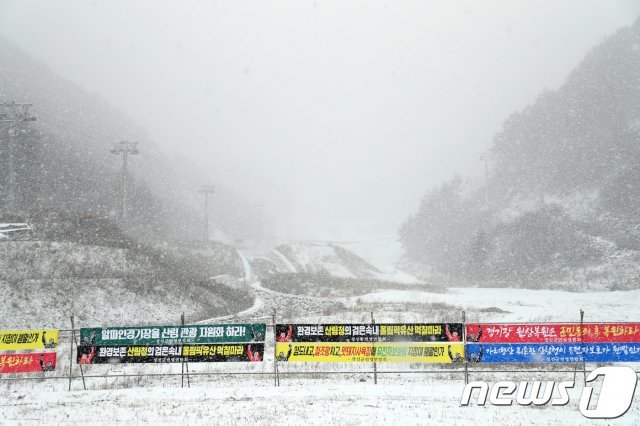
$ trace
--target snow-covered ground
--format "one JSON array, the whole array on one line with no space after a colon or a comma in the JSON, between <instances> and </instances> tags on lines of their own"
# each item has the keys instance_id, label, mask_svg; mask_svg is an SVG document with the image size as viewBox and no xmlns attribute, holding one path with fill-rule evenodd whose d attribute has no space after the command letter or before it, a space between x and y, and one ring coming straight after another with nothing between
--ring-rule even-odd
<instances>
[{"instance_id":1,"label":"snow-covered ground","mask_svg":"<svg viewBox=\"0 0 640 426\"><path fill-rule=\"evenodd\" d=\"M13 234L17 235L21 233L27 232L32 230L29 224L25 223L0 223L0 239L9 239Z\"/></svg>"},{"instance_id":2,"label":"snow-covered ground","mask_svg":"<svg viewBox=\"0 0 640 426\"><path fill-rule=\"evenodd\" d=\"M404 425L423 424L454 425L458 424L561 425L606 424L603 421L589 423L579 412L577 405L582 387L580 383L570 392L571 402L566 406L524 407L517 405L502 407L473 405L461 408L460 401L464 385L463 380L444 380L417 374L400 376L380 376L378 385L374 385L370 374L359 377L315 379L282 378L280 387L274 387L272 377L237 377L211 382L197 382L190 388L181 388L175 377L172 387L159 386L144 388L82 391L66 391L62 383L59 390L43 390L36 386L18 386L0 394L0 418L3 423L102 424L114 422L168 424L300 424L319 425L400 424ZM636 424L640 418L640 396L637 391L631 410L620 419L606 421L607 424ZM558 380L570 379L566 374Z\"/></svg>"},{"instance_id":3,"label":"snow-covered ground","mask_svg":"<svg viewBox=\"0 0 640 426\"><path fill-rule=\"evenodd\" d=\"M538 321L579 321L579 309L585 312L585 321L640 321L640 290L624 291L579 293L549 290L537 290L506 288L453 288L445 293L389 290L350 298L350 304L395 304L399 303L426 304L446 304L460 307L460 310L469 310L468 320L517 321L531 322ZM480 317L474 320L474 316Z\"/></svg>"},{"instance_id":4,"label":"snow-covered ground","mask_svg":"<svg viewBox=\"0 0 640 426\"><path fill-rule=\"evenodd\" d=\"M289 253L294 256L291 263L300 265L301 272L316 272L323 270L333 276L351 278L356 277L337 255L333 246L324 243L304 242L297 242L288 245Z\"/></svg>"},{"instance_id":5,"label":"snow-covered ground","mask_svg":"<svg viewBox=\"0 0 640 426\"><path fill-rule=\"evenodd\" d=\"M397 236L393 235L385 235L361 241L346 242L338 243L337 244L351 251L376 267L380 272L377 276L378 279L394 282L411 284L421 282L416 277L404 271L400 270L397 266L403 256L404 250Z\"/></svg>"},{"instance_id":6,"label":"snow-covered ground","mask_svg":"<svg viewBox=\"0 0 640 426\"><path fill-rule=\"evenodd\" d=\"M404 252L397 235L380 235L382 236L373 237L365 240L336 242L339 245L351 251L366 260L380 269L395 269L395 265L398 263Z\"/></svg>"},{"instance_id":7,"label":"snow-covered ground","mask_svg":"<svg viewBox=\"0 0 640 426\"><path fill-rule=\"evenodd\" d=\"M579 412L577 405L582 386L579 379L568 406L523 407L516 405L508 407L480 406L460 407L460 400L464 386L462 371L426 374L438 370L438 366L418 366L406 364L378 364L379 371L403 370L418 374L380 373L377 386L373 382L370 364L282 365L281 387L274 387L272 374L273 342L269 341L265 350L265 363L190 364L190 372L226 372L257 373L261 375L199 376L191 378L192 388L180 388L180 377L108 378L87 377L88 391L80 391L81 381L76 378L70 393L65 379L34 382L0 381L0 423L111 423L116 422L172 424L228 423L235 424L431 424L533 424L556 425L590 424ZM249 287L257 300L253 307L233 315L210 319L206 322L258 320L270 322L270 315L276 308L279 321L320 322L369 321L369 310L374 310L377 321L443 321L445 316L466 309L468 321L578 321L581 307L585 312L585 321L639 321L640 290L609 292L576 293L560 291L494 288L455 288L443 293L416 290L416 286L406 286L407 290L387 290L346 298L328 298L294 295L273 291L261 286L244 254L239 252L245 271L244 286ZM548 374L503 371L499 368L486 372L471 371L470 380L573 380L573 373L551 372L551 365ZM84 372L90 375L180 372L180 364L170 365L151 365L87 366ZM640 417L640 392L637 392L631 410L622 418L605 424L638 424ZM70 346L66 341L59 348L59 376L67 373ZM294 373L320 371L302 376ZM357 371L353 373L339 373L340 370Z\"/></svg>"},{"instance_id":8,"label":"snow-covered ground","mask_svg":"<svg viewBox=\"0 0 640 426\"><path fill-rule=\"evenodd\" d=\"M293 273L294 273L298 272L296 268L287 257L282 254L276 247L272 251L283 264L286 268L288 272Z\"/></svg>"},{"instance_id":9,"label":"snow-covered ground","mask_svg":"<svg viewBox=\"0 0 640 426\"><path fill-rule=\"evenodd\" d=\"M278 249L271 250L276 260L285 267L286 272L307 272L316 273L321 272L328 273L333 276L345 278L368 278L391 282L411 284L420 282L416 277L398 269L396 265L402 254L402 248L396 236L383 236L360 241L325 242L313 241L303 241L293 242L286 245L286 253Z\"/></svg>"}]
</instances>

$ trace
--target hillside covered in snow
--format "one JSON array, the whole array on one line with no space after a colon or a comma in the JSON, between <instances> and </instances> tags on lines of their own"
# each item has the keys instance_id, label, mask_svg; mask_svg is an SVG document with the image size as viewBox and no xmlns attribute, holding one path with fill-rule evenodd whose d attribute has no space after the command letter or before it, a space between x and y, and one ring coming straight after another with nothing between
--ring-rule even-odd
<instances>
[{"instance_id":1,"label":"hillside covered in snow","mask_svg":"<svg viewBox=\"0 0 640 426\"><path fill-rule=\"evenodd\" d=\"M640 82L640 19L633 26L621 29L591 51L558 90L544 92L527 108L510 116L496 135L486 157L487 171L483 185L470 183L469 179L456 177L426 193L417 212L406 220L399 233L408 258L416 271L472 285L584 290L595 289L634 289L640 286Z\"/></svg>"},{"instance_id":2,"label":"hillside covered in snow","mask_svg":"<svg viewBox=\"0 0 640 426\"><path fill-rule=\"evenodd\" d=\"M247 290L236 284L244 275L242 263L235 249L219 243L189 242L172 241L154 245L142 243L122 233L114 222L93 217L50 215L35 217L36 229L28 235L0 241L0 292L5 295L0 301L0 328L63 327L69 324L69 317L74 314L78 324L85 325L177 322L183 311L191 321L232 314L252 306L254 299Z\"/></svg>"},{"instance_id":3,"label":"hillside covered in snow","mask_svg":"<svg viewBox=\"0 0 640 426\"><path fill-rule=\"evenodd\" d=\"M211 184L205 173L179 155L163 151L144 128L104 99L57 75L45 65L27 54L0 34L0 103L11 102L32 104L31 112L37 121L13 125L16 180L16 211L23 220L37 211L73 212L116 220L120 206L120 184L122 173L122 157L110 154L113 145L123 141L138 142L139 155L129 157L128 231L138 236L156 239L200 239L202 231L202 195L197 192L204 184ZM212 210L211 232L229 241L256 236L255 224L259 217L255 209L238 195L217 187L217 202ZM9 170L9 140L7 126L1 125L0 133L0 170ZM3 171L0 175L0 193L4 203L9 187L9 174Z\"/></svg>"}]
</instances>

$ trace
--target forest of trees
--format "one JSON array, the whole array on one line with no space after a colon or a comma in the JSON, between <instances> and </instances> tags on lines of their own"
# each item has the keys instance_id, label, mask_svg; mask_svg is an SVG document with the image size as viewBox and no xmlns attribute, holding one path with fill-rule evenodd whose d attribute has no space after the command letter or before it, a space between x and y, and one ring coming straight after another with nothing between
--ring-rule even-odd
<instances>
[{"instance_id":1,"label":"forest of trees","mask_svg":"<svg viewBox=\"0 0 640 426\"><path fill-rule=\"evenodd\" d=\"M477 283L497 283L534 287L565 281L577 272L595 268L605 259L605 250L640 251L640 77L640 19L631 27L620 30L592 50L558 90L543 92L533 104L507 118L489 150L491 169L483 188L468 190L459 176L431 190L423 197L419 210L403 224L399 232L408 259L452 278ZM638 286L640 275L633 269L626 282L609 283L613 286Z\"/></svg>"}]
</instances>

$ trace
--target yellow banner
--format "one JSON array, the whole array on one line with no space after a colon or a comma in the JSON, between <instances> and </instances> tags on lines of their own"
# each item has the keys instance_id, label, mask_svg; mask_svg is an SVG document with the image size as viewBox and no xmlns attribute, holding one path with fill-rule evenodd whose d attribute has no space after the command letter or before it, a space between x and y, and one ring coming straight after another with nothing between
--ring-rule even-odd
<instances>
[{"instance_id":1,"label":"yellow banner","mask_svg":"<svg viewBox=\"0 0 640 426\"><path fill-rule=\"evenodd\" d=\"M14 330L0 331L0 351L36 349L53 348L57 347L59 330L48 329L50 330Z\"/></svg>"},{"instance_id":2,"label":"yellow banner","mask_svg":"<svg viewBox=\"0 0 640 426\"><path fill-rule=\"evenodd\" d=\"M343 343L329 342L293 343L276 343L276 357L277 361L300 362L406 362L451 363L464 361L464 343L458 343Z\"/></svg>"}]
</instances>

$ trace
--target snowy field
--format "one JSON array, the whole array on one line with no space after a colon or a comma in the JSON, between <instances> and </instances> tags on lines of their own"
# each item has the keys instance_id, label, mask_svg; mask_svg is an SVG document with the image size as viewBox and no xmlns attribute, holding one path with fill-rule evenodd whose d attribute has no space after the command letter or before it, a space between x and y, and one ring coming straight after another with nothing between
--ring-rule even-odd
<instances>
[{"instance_id":1,"label":"snowy field","mask_svg":"<svg viewBox=\"0 0 640 426\"><path fill-rule=\"evenodd\" d=\"M578 322L580 308L585 312L584 322L621 321L640 321L640 290L580 293L550 290L536 290L504 288L451 288L445 293L388 290L350 298L348 304L376 304L381 305L405 303L420 304L443 304L452 305L467 311L469 321L487 320L504 322L509 321L538 322L557 321Z\"/></svg>"},{"instance_id":2,"label":"snowy field","mask_svg":"<svg viewBox=\"0 0 640 426\"><path fill-rule=\"evenodd\" d=\"M379 364L378 385L373 383L372 366L368 364L294 364L281 366L281 386L274 388L273 367L273 341L267 341L264 364L190 364L190 372L235 372L260 374L196 376L191 379L192 388L180 388L180 377L87 377L88 391L82 390L81 379L74 379L72 392L67 390L68 381L64 379L29 382L0 380L0 424L110 424L115 422L167 424L336 424L345 425L368 424L529 424L552 425L607 424L640 424L640 392L637 391L631 411L616 421L589 421L580 414L577 406L582 386L580 373L568 406L523 407L459 406L465 380L461 369L453 372L440 371L438 366L418 366L411 364ZM633 291L576 293L561 291L491 288L453 288L441 293L427 291L409 283L404 290L381 289L376 292L345 298L326 298L279 293L262 287L255 277L248 261L243 261L247 283L256 298L255 307L230 316L209 319L205 322L227 321L268 320L273 309L277 309L279 322L369 322L371 310L378 321L434 322L460 319L461 310L467 311L467 321L511 322L579 321L579 309L585 310L585 321L639 321L640 290ZM503 365L488 371L471 371L470 380L573 380L573 373L554 370L573 370L575 364L545 366L546 374L504 371ZM177 373L182 366L175 365L106 365L85 367L88 375L110 374ZM63 375L68 372L69 346L68 336L58 349L59 368L56 374Z\"/></svg>"},{"instance_id":3,"label":"snowy field","mask_svg":"<svg viewBox=\"0 0 640 426\"><path fill-rule=\"evenodd\" d=\"M248 375L193 377L191 389L181 389L179 376L156 378L87 378L88 391L81 390L81 379L74 379L72 392L67 391L68 382L64 379L35 382L0 382L0 423L13 424L109 424L117 422L168 424L338 424L345 425L368 424L498 424L521 425L640 424L640 392L637 391L631 410L617 421L589 421L578 412L577 405L582 387L580 373L568 406L523 407L459 406L465 380L462 372L429 374L423 371L437 371L438 367L400 364L379 364L379 371L410 371L417 374L380 373L377 386L373 382L371 364L282 365L281 386L276 388L271 374L273 343L267 342L265 363L248 365L242 364L190 364L191 372L254 372L262 375ZM586 321L612 321L637 320L640 291L596 293L577 293L512 289L465 289L442 293L403 291L383 291L345 300L345 311L315 317L300 314L299 322L366 321L369 313L358 310L379 307L376 317L380 321L436 321L443 318L428 308L424 311L398 311L398 304L407 303L411 308L441 304L469 311L469 320L516 321L576 321L578 305L587 312ZM500 371L472 372L469 380L573 380L573 373L553 372L554 366L544 366L548 374ZM87 366L86 375L180 372L180 365ZM68 371L68 344L66 340L59 349L61 375ZM269 296L282 296L263 291L255 285L266 306L275 302ZM355 373L328 375L339 370L359 371ZM314 298L303 298L310 308L317 302ZM258 312L247 312L246 319L255 318ZM560 369L573 370L574 364L565 364ZM285 299L285 303L292 303L293 299ZM292 373L312 373L304 376Z\"/></svg>"},{"instance_id":4,"label":"snowy field","mask_svg":"<svg viewBox=\"0 0 640 426\"><path fill-rule=\"evenodd\" d=\"M42 391L36 387L18 387L1 393L0 418L8 424L33 423L62 424L108 424L116 422L167 424L337 424L344 425L373 424L447 424L529 424L552 425L607 424L637 424L640 420L640 396L637 391L631 410L616 421L588 421L578 412L577 403L582 388L580 384L570 392L571 400L567 406L530 407L514 406L506 407L476 406L475 401L468 407L459 406L464 383L460 380L441 380L419 375L408 377L384 377L374 386L370 375L362 382L346 378L301 380L283 377L280 387L274 387L272 378L236 378L217 382L197 383L188 389L182 389L177 382L170 387L159 386L147 388L81 391L51 390Z\"/></svg>"}]
</instances>

